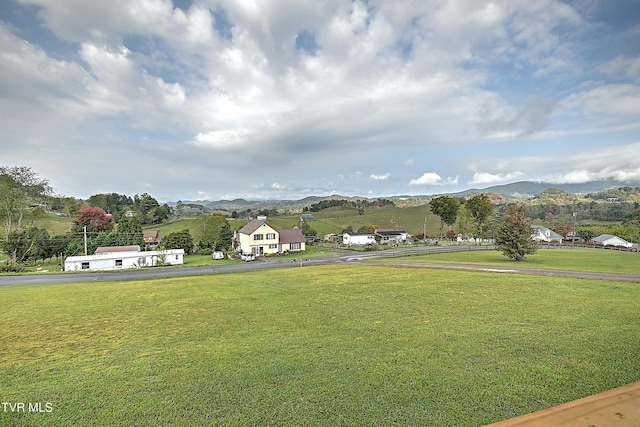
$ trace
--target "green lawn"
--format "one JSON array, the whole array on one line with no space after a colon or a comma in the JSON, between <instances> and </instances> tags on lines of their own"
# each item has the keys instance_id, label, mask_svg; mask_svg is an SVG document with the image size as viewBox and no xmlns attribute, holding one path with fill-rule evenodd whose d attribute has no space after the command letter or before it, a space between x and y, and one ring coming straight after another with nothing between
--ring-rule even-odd
<instances>
[{"instance_id":1,"label":"green lawn","mask_svg":"<svg viewBox=\"0 0 640 427\"><path fill-rule=\"evenodd\" d=\"M517 267L582 271L629 274L640 274L640 253L593 249L574 248L576 249L539 249L535 254L527 256L525 262L514 262L503 256L501 252L491 249L480 251L467 251L387 258L375 260L385 263L404 262L445 263L484 265L511 268Z\"/></svg>"},{"instance_id":2,"label":"green lawn","mask_svg":"<svg viewBox=\"0 0 640 427\"><path fill-rule=\"evenodd\" d=\"M393 268L382 266L329 266L144 281L35 286L0 287L0 396L3 402L51 402L52 413L0 413L0 425L30 426L133 425L240 425L329 425L478 426L579 398L640 379L640 285L631 283L434 270Z\"/></svg>"}]
</instances>

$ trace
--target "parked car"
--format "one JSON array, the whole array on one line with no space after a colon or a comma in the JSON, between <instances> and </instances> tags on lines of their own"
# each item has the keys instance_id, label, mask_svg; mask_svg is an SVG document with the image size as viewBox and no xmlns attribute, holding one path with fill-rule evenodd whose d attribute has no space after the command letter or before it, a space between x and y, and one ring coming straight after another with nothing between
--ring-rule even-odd
<instances>
[{"instance_id":1,"label":"parked car","mask_svg":"<svg viewBox=\"0 0 640 427\"><path fill-rule=\"evenodd\" d=\"M224 253L221 251L215 251L214 253L213 251L212 258L215 260L220 260L224 259Z\"/></svg>"},{"instance_id":2,"label":"parked car","mask_svg":"<svg viewBox=\"0 0 640 427\"><path fill-rule=\"evenodd\" d=\"M255 255L253 254L243 254L242 256L241 254L241 259L246 262L253 261L255 260Z\"/></svg>"}]
</instances>

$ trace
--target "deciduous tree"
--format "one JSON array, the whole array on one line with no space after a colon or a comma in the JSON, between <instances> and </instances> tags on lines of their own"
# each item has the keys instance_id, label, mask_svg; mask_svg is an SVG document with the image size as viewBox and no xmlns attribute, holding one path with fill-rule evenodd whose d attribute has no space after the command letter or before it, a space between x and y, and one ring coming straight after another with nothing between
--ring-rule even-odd
<instances>
[{"instance_id":1,"label":"deciduous tree","mask_svg":"<svg viewBox=\"0 0 640 427\"><path fill-rule=\"evenodd\" d=\"M460 208L460 204L457 199L447 196L441 196L431 200L429 204L431 211L441 219L441 238L443 235L443 230L445 222L448 226L452 226L456 222L458 211Z\"/></svg>"},{"instance_id":2,"label":"deciduous tree","mask_svg":"<svg viewBox=\"0 0 640 427\"><path fill-rule=\"evenodd\" d=\"M24 218L29 214L29 205L35 203L40 203L42 198L51 193L52 189L49 185L48 180L40 178L38 174L28 167L3 167L0 167L0 217L3 221L5 236L7 239L11 230L21 231Z\"/></svg>"},{"instance_id":3,"label":"deciduous tree","mask_svg":"<svg viewBox=\"0 0 640 427\"><path fill-rule=\"evenodd\" d=\"M471 198L466 202L466 206L476 227L476 237L485 238L487 233L487 224L494 210L493 205L486 194L477 194Z\"/></svg>"},{"instance_id":4,"label":"deciduous tree","mask_svg":"<svg viewBox=\"0 0 640 427\"><path fill-rule=\"evenodd\" d=\"M164 239L164 244L165 248L170 249L184 249L185 254L189 254L193 252L194 247L193 239L187 228L181 231L169 233Z\"/></svg>"},{"instance_id":5,"label":"deciduous tree","mask_svg":"<svg viewBox=\"0 0 640 427\"><path fill-rule=\"evenodd\" d=\"M82 232L85 225L87 228L87 232L96 233L104 231L111 231L113 228L113 222L102 208L85 206L79 210L73 223L72 228L73 232Z\"/></svg>"}]
</instances>

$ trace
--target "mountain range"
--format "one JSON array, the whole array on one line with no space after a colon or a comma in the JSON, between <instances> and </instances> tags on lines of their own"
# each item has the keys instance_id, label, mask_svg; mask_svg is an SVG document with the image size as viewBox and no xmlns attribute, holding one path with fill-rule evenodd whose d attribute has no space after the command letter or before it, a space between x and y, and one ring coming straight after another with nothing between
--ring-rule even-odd
<instances>
[{"instance_id":1,"label":"mountain range","mask_svg":"<svg viewBox=\"0 0 640 427\"><path fill-rule=\"evenodd\" d=\"M497 194L509 200L517 200L528 199L546 190L553 188L569 193L579 194L594 193L614 188L640 186L640 182L622 182L611 180L600 180L577 184L558 184L530 181L523 181L507 184L491 186L483 189L470 189L455 193L439 193L427 195L401 195L372 198L375 199L382 198L394 200L404 200L405 204L425 204L425 199L429 199L436 195L447 195L453 197L463 197L479 193L492 193ZM296 200L249 200L241 199L212 201L208 200L182 201L185 205L189 204L198 205L214 210L234 211L273 209L287 209L295 211L323 200L344 200L371 199L363 196L344 196L335 194L328 196L311 196ZM169 205L175 206L177 202L168 202ZM413 199L414 203L405 203Z\"/></svg>"}]
</instances>

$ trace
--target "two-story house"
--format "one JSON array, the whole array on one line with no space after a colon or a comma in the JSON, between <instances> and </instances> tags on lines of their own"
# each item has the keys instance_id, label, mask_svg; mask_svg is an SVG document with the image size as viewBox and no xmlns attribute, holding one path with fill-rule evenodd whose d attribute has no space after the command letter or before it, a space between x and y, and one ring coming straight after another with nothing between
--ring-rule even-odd
<instances>
[{"instance_id":1,"label":"two-story house","mask_svg":"<svg viewBox=\"0 0 640 427\"><path fill-rule=\"evenodd\" d=\"M306 249L305 244L305 238L300 229L295 228L278 230L269 225L264 219L260 219L251 221L237 231L235 238L236 248L239 252L246 254L250 253L257 256L280 253L291 251L303 251Z\"/></svg>"}]
</instances>

